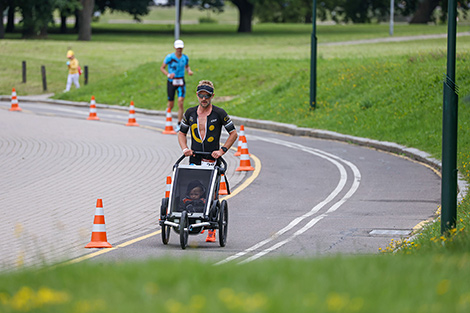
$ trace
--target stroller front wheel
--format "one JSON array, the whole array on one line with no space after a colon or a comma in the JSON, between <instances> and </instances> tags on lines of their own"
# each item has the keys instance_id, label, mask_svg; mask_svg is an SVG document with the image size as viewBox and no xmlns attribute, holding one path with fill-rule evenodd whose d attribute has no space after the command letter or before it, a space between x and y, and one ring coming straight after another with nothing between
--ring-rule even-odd
<instances>
[{"instance_id":1,"label":"stroller front wheel","mask_svg":"<svg viewBox=\"0 0 470 313\"><path fill-rule=\"evenodd\" d=\"M221 203L218 222L219 232L219 243L222 248L226 245L228 229L228 205L226 200L223 200Z\"/></svg>"},{"instance_id":2,"label":"stroller front wheel","mask_svg":"<svg viewBox=\"0 0 470 313\"><path fill-rule=\"evenodd\" d=\"M163 244L167 245L169 241L171 227L167 225L163 225L161 230L162 240Z\"/></svg>"},{"instance_id":3,"label":"stroller front wheel","mask_svg":"<svg viewBox=\"0 0 470 313\"><path fill-rule=\"evenodd\" d=\"M179 232L180 234L180 244L182 249L186 249L187 245L188 245L189 229L188 230L189 224L189 219L188 214L186 210L184 210L181 215Z\"/></svg>"}]
</instances>

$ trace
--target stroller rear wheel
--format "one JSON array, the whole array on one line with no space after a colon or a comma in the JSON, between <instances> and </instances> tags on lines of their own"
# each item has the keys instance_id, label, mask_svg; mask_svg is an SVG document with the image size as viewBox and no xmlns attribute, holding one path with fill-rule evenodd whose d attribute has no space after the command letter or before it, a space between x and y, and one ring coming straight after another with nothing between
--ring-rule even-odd
<instances>
[{"instance_id":1,"label":"stroller rear wheel","mask_svg":"<svg viewBox=\"0 0 470 313\"><path fill-rule=\"evenodd\" d=\"M228 229L228 205L226 200L223 200L221 203L218 222L219 230L219 243L222 248L226 245Z\"/></svg>"},{"instance_id":2,"label":"stroller rear wheel","mask_svg":"<svg viewBox=\"0 0 470 313\"><path fill-rule=\"evenodd\" d=\"M182 249L186 249L187 245L188 245L189 229L188 230L189 225L189 221L188 214L186 210L184 210L181 215L180 226L179 232L180 234L180 244Z\"/></svg>"}]
</instances>

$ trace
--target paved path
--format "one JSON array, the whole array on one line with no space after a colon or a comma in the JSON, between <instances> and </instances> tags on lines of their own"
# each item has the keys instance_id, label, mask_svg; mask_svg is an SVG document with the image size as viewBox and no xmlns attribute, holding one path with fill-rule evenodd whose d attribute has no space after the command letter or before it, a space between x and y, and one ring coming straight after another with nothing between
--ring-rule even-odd
<instances>
[{"instance_id":1,"label":"paved path","mask_svg":"<svg viewBox=\"0 0 470 313\"><path fill-rule=\"evenodd\" d=\"M96 200L101 197L103 201L109 241L114 243L156 230L160 203L165 191L165 177L170 174L175 160L181 155L176 137L140 127L126 127L122 124L88 121L84 119L43 116L28 114L27 103L22 104L23 112L7 112L8 103L0 107L0 169L2 176L0 183L0 206L1 210L0 229L2 240L0 247L0 268L7 268L21 264L30 265L43 261L50 262L76 257L90 251L82 248L89 242L95 209ZM232 170L228 175L232 184L236 185L245 175L234 172L238 160L230 155L227 160Z\"/></svg>"},{"instance_id":2,"label":"paved path","mask_svg":"<svg viewBox=\"0 0 470 313\"><path fill-rule=\"evenodd\" d=\"M429 34L431 35L408 36L388 37L368 39L356 40L349 41L333 42L320 43L319 45L324 46L342 46L346 45L369 44L375 43L394 42L401 42L410 41L423 40L436 39L447 38L447 34ZM457 38L458 37L470 36L470 32L461 32L456 34Z\"/></svg>"}]
</instances>

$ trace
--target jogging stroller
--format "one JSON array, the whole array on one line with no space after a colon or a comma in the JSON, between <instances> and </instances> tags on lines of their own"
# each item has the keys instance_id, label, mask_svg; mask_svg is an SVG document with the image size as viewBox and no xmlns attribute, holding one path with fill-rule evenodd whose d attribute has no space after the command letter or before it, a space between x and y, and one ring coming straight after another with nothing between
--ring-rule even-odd
<instances>
[{"instance_id":1,"label":"jogging stroller","mask_svg":"<svg viewBox=\"0 0 470 313\"><path fill-rule=\"evenodd\" d=\"M227 165L226 161L221 157L216 160L214 166L196 165L184 165L179 163L186 157L183 155L174 163L170 191L170 196L162 199L159 224L162 228L161 233L163 244L168 244L170 236L171 228L179 235L181 248L186 249L188 245L188 236L201 234L205 230L219 230L219 243L222 248L226 245L228 225L228 205L226 200L219 201L219 191L221 175L226 173ZM210 153L204 152L195 152L194 155L210 155ZM227 190L230 195L230 192L227 179L226 179Z\"/></svg>"}]
</instances>

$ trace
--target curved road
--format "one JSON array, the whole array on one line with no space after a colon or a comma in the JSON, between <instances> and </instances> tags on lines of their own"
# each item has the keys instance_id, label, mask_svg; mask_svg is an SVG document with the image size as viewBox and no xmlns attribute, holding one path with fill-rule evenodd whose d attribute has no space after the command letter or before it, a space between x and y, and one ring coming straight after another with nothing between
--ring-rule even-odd
<instances>
[{"instance_id":1,"label":"curved road","mask_svg":"<svg viewBox=\"0 0 470 313\"><path fill-rule=\"evenodd\" d=\"M137 114L137 121L142 127L124 127L128 117L127 111L98 109L99 121L87 121L88 108L52 105L32 102L19 103L24 112L9 112L10 102L0 102L0 157L2 174L0 200L0 230L3 240L0 246L0 268L5 269L17 266L91 258L101 261L157 257L166 255L195 257L219 263L231 262L246 262L273 256L305 257L331 253L375 253L395 239L408 235L417 224L432 217L440 202L440 178L432 169L402 157L345 143L283 134L246 128L249 150L253 154L252 163L258 169L254 172L234 172L239 160L230 153L226 156L230 170L227 175L232 189L240 192L228 199L230 216L228 242L225 248L204 241L205 235L190 236L190 247L182 252L177 235L172 232L169 246L162 245L157 222L160 202L165 190L165 177L170 174L172 165L180 154L175 136L160 134L166 122L163 116ZM98 250L82 248L89 242L97 197L103 199L108 241L118 248ZM254 178L249 185L242 183Z\"/></svg>"}]
</instances>

